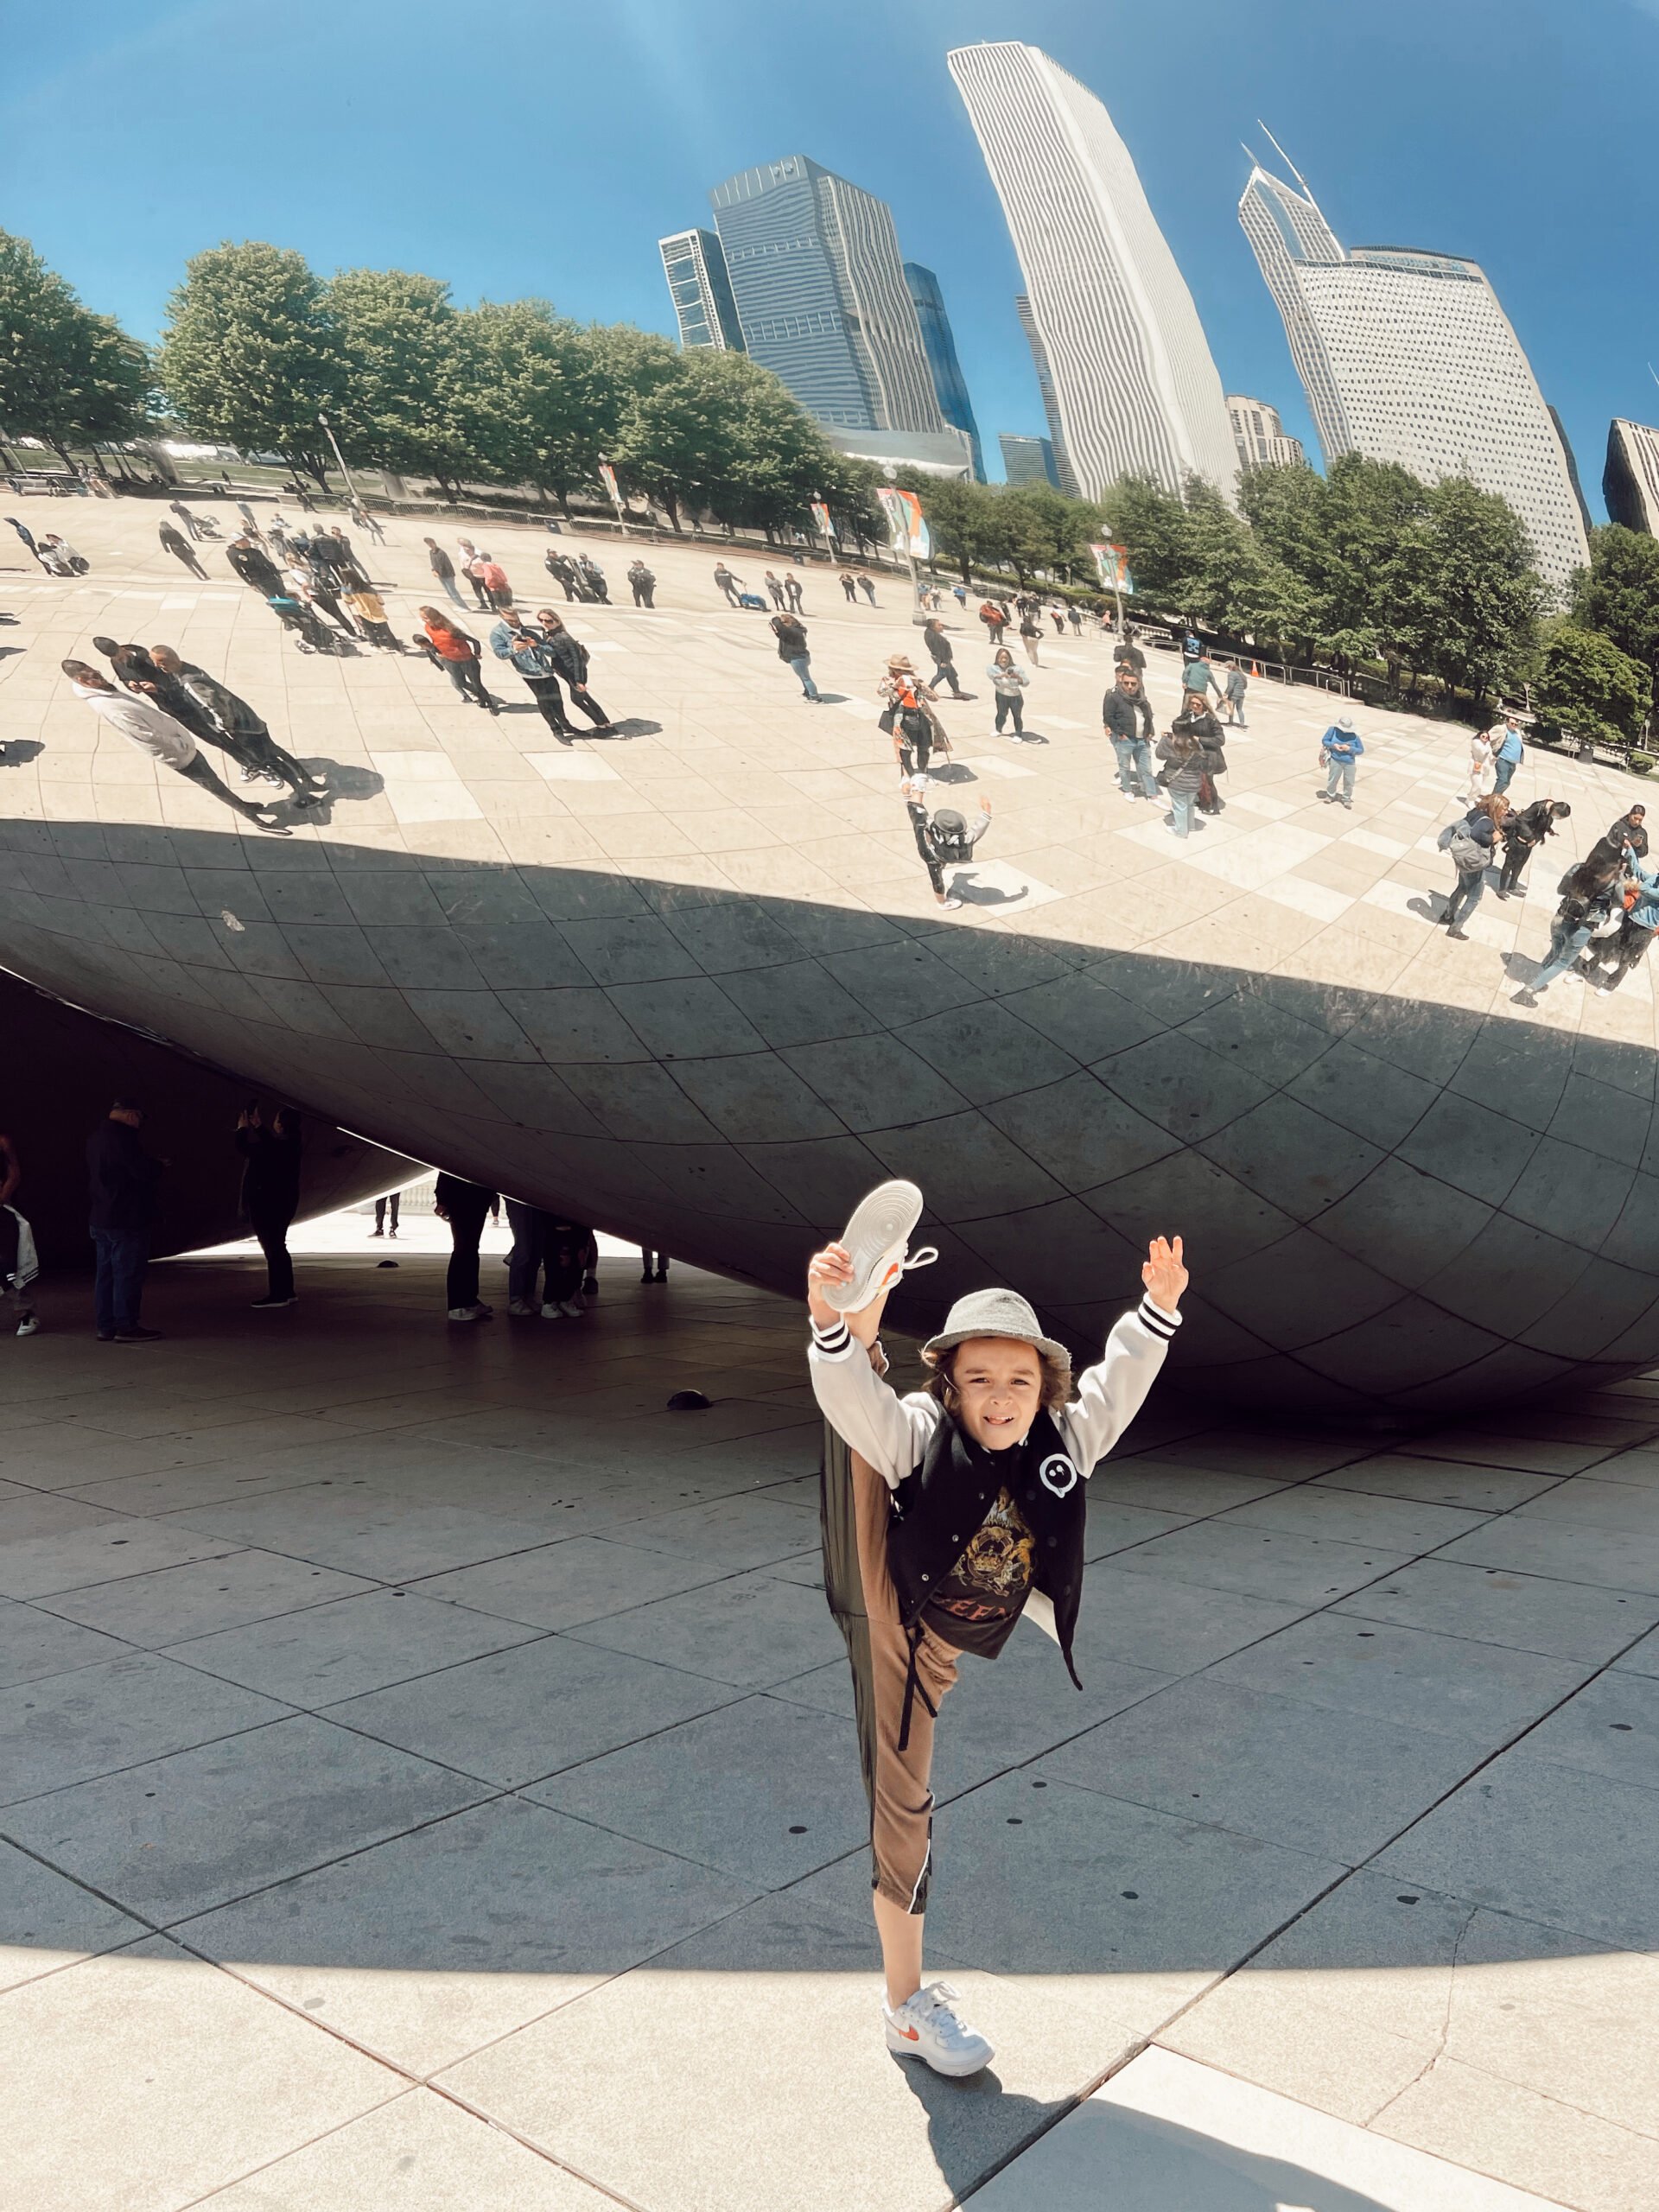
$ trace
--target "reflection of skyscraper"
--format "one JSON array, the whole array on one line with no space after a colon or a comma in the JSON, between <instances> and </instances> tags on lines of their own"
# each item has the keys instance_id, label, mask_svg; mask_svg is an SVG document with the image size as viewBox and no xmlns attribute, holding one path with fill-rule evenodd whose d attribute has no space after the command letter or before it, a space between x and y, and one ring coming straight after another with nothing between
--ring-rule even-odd
<instances>
[{"instance_id":1,"label":"reflection of skyscraper","mask_svg":"<svg viewBox=\"0 0 1659 2212\"><path fill-rule=\"evenodd\" d=\"M905 278L891 212L885 203L802 156L740 172L715 188L711 198L747 348L752 357L777 373L808 410L825 422L853 428L938 431L944 427L915 307Z\"/></svg>"},{"instance_id":2,"label":"reflection of skyscraper","mask_svg":"<svg viewBox=\"0 0 1659 2212\"><path fill-rule=\"evenodd\" d=\"M937 276L923 265L907 261L903 264L904 276L918 315L923 343L940 410L946 424L967 433L971 444L975 480L984 481L983 457L977 426Z\"/></svg>"},{"instance_id":3,"label":"reflection of skyscraper","mask_svg":"<svg viewBox=\"0 0 1659 2212\"><path fill-rule=\"evenodd\" d=\"M1246 467L1302 466L1306 456L1300 441L1284 433L1279 412L1267 402L1243 395L1226 395L1225 403L1241 463Z\"/></svg>"},{"instance_id":4,"label":"reflection of skyscraper","mask_svg":"<svg viewBox=\"0 0 1659 2212\"><path fill-rule=\"evenodd\" d=\"M1659 430L1622 418L1614 418L1610 426L1602 488L1610 520L1633 531L1659 537Z\"/></svg>"},{"instance_id":5,"label":"reflection of skyscraper","mask_svg":"<svg viewBox=\"0 0 1659 2212\"><path fill-rule=\"evenodd\" d=\"M743 339L720 239L715 233L704 229L694 229L659 239L659 251L677 315L681 342L685 346L743 351Z\"/></svg>"},{"instance_id":6,"label":"reflection of skyscraper","mask_svg":"<svg viewBox=\"0 0 1659 2212\"><path fill-rule=\"evenodd\" d=\"M1032 312L1030 300L1024 293L1015 296L1016 312L1031 353L1034 373L1049 431L1051 473L1057 486L1073 497L1080 496L1077 481L1066 454L1063 429L1052 369Z\"/></svg>"},{"instance_id":7,"label":"reflection of skyscraper","mask_svg":"<svg viewBox=\"0 0 1659 2212\"><path fill-rule=\"evenodd\" d=\"M1296 189L1257 166L1238 205L1240 219L1279 310L1328 463L1348 450L1403 466L1429 482L1459 474L1508 500L1527 527L1540 571L1559 585L1588 556L1585 525L1564 439L1539 390L1528 359L1482 270L1461 257L1411 249L1343 249L1306 189Z\"/></svg>"},{"instance_id":8,"label":"reflection of skyscraper","mask_svg":"<svg viewBox=\"0 0 1659 2212\"><path fill-rule=\"evenodd\" d=\"M1048 438L1020 434L1000 433L999 440L1005 479L1008 486L1044 481L1057 488L1062 488L1052 442Z\"/></svg>"},{"instance_id":9,"label":"reflection of skyscraper","mask_svg":"<svg viewBox=\"0 0 1659 2212\"><path fill-rule=\"evenodd\" d=\"M1101 101L1036 48L1010 41L958 48L947 57L1003 207L1025 282L1032 321L1054 391L1055 442L1084 493L1095 498L1125 474L1142 474L1177 493L1193 472L1230 493L1237 463L1218 377L1188 289L1150 209L1133 162Z\"/></svg>"}]
</instances>

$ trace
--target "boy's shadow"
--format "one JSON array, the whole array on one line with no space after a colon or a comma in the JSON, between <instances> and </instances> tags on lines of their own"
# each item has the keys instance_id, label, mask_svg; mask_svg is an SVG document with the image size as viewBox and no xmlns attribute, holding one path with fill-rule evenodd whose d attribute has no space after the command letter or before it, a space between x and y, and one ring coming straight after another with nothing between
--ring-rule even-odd
<instances>
[{"instance_id":1,"label":"boy's shadow","mask_svg":"<svg viewBox=\"0 0 1659 2212\"><path fill-rule=\"evenodd\" d=\"M284 808L283 819L287 825L297 823L327 825L332 823L334 805L337 801L360 802L379 794L385 787L383 776L372 770L313 758L302 760L302 764L314 776L322 776L327 788L314 805L296 809L290 797L286 803L273 797L270 804Z\"/></svg>"},{"instance_id":2,"label":"boy's shadow","mask_svg":"<svg viewBox=\"0 0 1659 2212\"><path fill-rule=\"evenodd\" d=\"M931 782L951 784L973 784L978 780L976 774L964 763L950 761L942 766L931 766L926 772Z\"/></svg>"},{"instance_id":3,"label":"boy's shadow","mask_svg":"<svg viewBox=\"0 0 1659 2212\"><path fill-rule=\"evenodd\" d=\"M959 873L952 878L951 893L965 905L989 907L1020 902L1027 897L1029 887L1022 884L1017 890L1008 891L991 883L977 881L971 873Z\"/></svg>"},{"instance_id":4,"label":"boy's shadow","mask_svg":"<svg viewBox=\"0 0 1659 2212\"><path fill-rule=\"evenodd\" d=\"M38 758L46 750L43 741L34 739L0 741L0 764L9 767L22 766ZM8 649L0 648L0 655Z\"/></svg>"}]
</instances>

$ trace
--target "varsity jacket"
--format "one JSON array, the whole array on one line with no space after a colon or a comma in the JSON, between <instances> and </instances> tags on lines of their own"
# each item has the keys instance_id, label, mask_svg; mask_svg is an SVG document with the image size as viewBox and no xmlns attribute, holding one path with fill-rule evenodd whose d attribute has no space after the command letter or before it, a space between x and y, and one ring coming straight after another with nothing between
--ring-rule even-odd
<instances>
[{"instance_id":1,"label":"varsity jacket","mask_svg":"<svg viewBox=\"0 0 1659 2212\"><path fill-rule=\"evenodd\" d=\"M827 1421L846 1444L883 1478L895 1496L895 1516L911 1523L912 1509L921 1516L889 1549L889 1562L908 1627L919 1614L930 1593L950 1572L980 1524L976 1504L930 1481L916 1484L945 1415L940 1402L922 1390L899 1396L878 1376L842 1319L821 1332L814 1323L808 1363L817 1401ZM1074 1378L1075 1397L1037 1421L1051 1422L1058 1441L1041 1486L1064 1516L1052 1522L1044 1504L1038 1549L1039 1567L1024 1612L1060 1644L1067 1661L1083 1576L1083 1481L1122 1437L1149 1393L1180 1320L1143 1297L1137 1310L1122 1316L1108 1337L1102 1359ZM1070 1584L1065 1618L1058 1619L1055 1592ZM1042 1537L1060 1537L1052 1555Z\"/></svg>"}]
</instances>

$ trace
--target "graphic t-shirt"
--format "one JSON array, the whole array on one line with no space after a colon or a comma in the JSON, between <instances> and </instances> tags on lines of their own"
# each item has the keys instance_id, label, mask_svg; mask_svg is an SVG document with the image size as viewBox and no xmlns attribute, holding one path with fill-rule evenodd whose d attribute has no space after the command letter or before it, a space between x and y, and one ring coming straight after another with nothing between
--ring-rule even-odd
<instances>
[{"instance_id":1,"label":"graphic t-shirt","mask_svg":"<svg viewBox=\"0 0 1659 2212\"><path fill-rule=\"evenodd\" d=\"M925 1624L953 1648L976 1656L995 1658L1011 1634L1033 1587L1035 1540L1015 1499L1004 1484L976 1531L925 1610Z\"/></svg>"}]
</instances>

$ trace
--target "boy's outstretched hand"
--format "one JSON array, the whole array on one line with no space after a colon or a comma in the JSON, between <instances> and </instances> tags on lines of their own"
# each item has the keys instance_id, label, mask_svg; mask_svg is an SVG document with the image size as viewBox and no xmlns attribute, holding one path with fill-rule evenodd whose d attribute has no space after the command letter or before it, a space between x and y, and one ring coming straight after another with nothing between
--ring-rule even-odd
<instances>
[{"instance_id":1,"label":"boy's outstretched hand","mask_svg":"<svg viewBox=\"0 0 1659 2212\"><path fill-rule=\"evenodd\" d=\"M843 1319L854 1338L868 1347L877 1338L887 1294L884 1290L858 1312L842 1313L829 1304L821 1294L821 1286L846 1283L853 1280L854 1272L851 1255L842 1244L834 1242L812 1256L807 1270L807 1300L811 1318L821 1327L827 1328Z\"/></svg>"},{"instance_id":2,"label":"boy's outstretched hand","mask_svg":"<svg viewBox=\"0 0 1659 2212\"><path fill-rule=\"evenodd\" d=\"M1142 1281L1147 1294L1159 1307L1171 1314L1178 1311L1179 1300L1187 1287L1190 1276L1183 1262L1183 1240L1179 1235L1172 1241L1160 1236L1149 1243L1147 1262L1142 1266Z\"/></svg>"}]
</instances>

